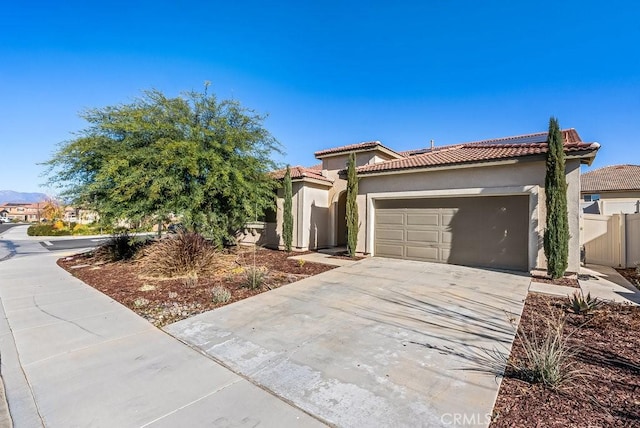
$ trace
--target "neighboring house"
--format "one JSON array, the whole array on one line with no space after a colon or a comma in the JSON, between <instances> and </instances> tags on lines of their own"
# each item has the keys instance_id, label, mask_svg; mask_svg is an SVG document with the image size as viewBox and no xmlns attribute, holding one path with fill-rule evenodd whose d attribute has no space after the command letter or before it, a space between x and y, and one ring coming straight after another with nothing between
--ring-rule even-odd
<instances>
[{"instance_id":1,"label":"neighboring house","mask_svg":"<svg viewBox=\"0 0 640 428\"><path fill-rule=\"evenodd\" d=\"M39 202L37 203L5 203L0 205L0 212L4 212L3 216L12 220L31 222L35 222L40 221L43 205L44 207L44 202Z\"/></svg>"},{"instance_id":2,"label":"neighboring house","mask_svg":"<svg viewBox=\"0 0 640 428\"><path fill-rule=\"evenodd\" d=\"M607 215L621 213L631 214L640 212L640 165L615 165L597 169L586 173L581 176L581 185L582 209L585 214L602 214Z\"/></svg>"},{"instance_id":3,"label":"neighboring house","mask_svg":"<svg viewBox=\"0 0 640 428\"><path fill-rule=\"evenodd\" d=\"M35 203L8 203L0 204L0 217L5 217L14 220L28 222L38 222L45 219L43 207L48 203L44 201ZM64 208L63 221L68 222L74 222L86 224L91 223L97 220L98 216L96 212L67 206Z\"/></svg>"},{"instance_id":4,"label":"neighboring house","mask_svg":"<svg viewBox=\"0 0 640 428\"><path fill-rule=\"evenodd\" d=\"M291 172L293 184L294 248L303 250L346 245L346 187L345 166L350 153L355 153L359 183L358 206L360 223L357 252L378 256L527 271L533 268L546 266L542 243L546 215L544 190L546 141L547 132L402 152L397 152L375 141L317 151L314 156L323 163L312 168L292 167ZM578 272L580 264L579 231L580 196L580 164L591 164L600 144L583 142L574 128L562 131L565 141L567 190L570 233L569 270ZM282 190L277 201L277 213L252 240L264 245L282 247ZM275 173L278 178L285 176L282 170Z\"/></svg>"}]
</instances>

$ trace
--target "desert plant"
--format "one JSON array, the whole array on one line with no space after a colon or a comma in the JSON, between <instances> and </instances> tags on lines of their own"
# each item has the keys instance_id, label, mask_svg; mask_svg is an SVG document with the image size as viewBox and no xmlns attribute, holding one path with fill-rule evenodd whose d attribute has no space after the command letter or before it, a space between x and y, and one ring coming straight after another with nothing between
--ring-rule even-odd
<instances>
[{"instance_id":1,"label":"desert plant","mask_svg":"<svg viewBox=\"0 0 640 428\"><path fill-rule=\"evenodd\" d=\"M581 376L581 372L574 368L576 362L575 358L579 350L567 342L571 335L564 332L565 320L563 313L543 319L545 326L540 334L534 327L531 333L525 334L519 329L517 335L521 342L524 350L524 357L520 359L509 359L506 366L515 376L531 383L540 383L552 389L560 388L564 384Z\"/></svg>"},{"instance_id":2,"label":"desert plant","mask_svg":"<svg viewBox=\"0 0 640 428\"><path fill-rule=\"evenodd\" d=\"M139 242L135 237L130 235L126 232L113 234L109 240L104 244L103 244L97 249L95 254L97 258L112 261L128 260L133 258L142 244L140 240Z\"/></svg>"},{"instance_id":3,"label":"desert plant","mask_svg":"<svg viewBox=\"0 0 640 428\"><path fill-rule=\"evenodd\" d=\"M261 267L249 266L244 271L244 277L243 286L251 290L253 290L261 288L265 281L267 277L267 272L265 268Z\"/></svg>"},{"instance_id":4,"label":"desert plant","mask_svg":"<svg viewBox=\"0 0 640 428\"><path fill-rule=\"evenodd\" d=\"M211 290L212 292L212 299L213 303L217 304L222 303L227 303L231 298L231 291L226 288L222 286L216 286Z\"/></svg>"},{"instance_id":5,"label":"desert plant","mask_svg":"<svg viewBox=\"0 0 640 428\"><path fill-rule=\"evenodd\" d=\"M198 276L196 272L188 272L183 279L183 285L187 288L193 288L197 286L198 284Z\"/></svg>"},{"instance_id":6,"label":"desert plant","mask_svg":"<svg viewBox=\"0 0 640 428\"><path fill-rule=\"evenodd\" d=\"M307 262L303 259L298 259L297 262L299 268L305 267L304 266L306 263Z\"/></svg>"},{"instance_id":7,"label":"desert plant","mask_svg":"<svg viewBox=\"0 0 640 428\"><path fill-rule=\"evenodd\" d=\"M206 275L216 270L218 253L214 245L199 234L187 232L158 240L145 247L138 259L142 273L146 276L171 278L178 277Z\"/></svg>"},{"instance_id":8,"label":"desert plant","mask_svg":"<svg viewBox=\"0 0 640 428\"><path fill-rule=\"evenodd\" d=\"M596 298L592 298L589 291L585 298L585 295L581 292L576 291L572 296L568 296L567 308L576 314L585 315L590 313L599 307L604 303Z\"/></svg>"}]
</instances>

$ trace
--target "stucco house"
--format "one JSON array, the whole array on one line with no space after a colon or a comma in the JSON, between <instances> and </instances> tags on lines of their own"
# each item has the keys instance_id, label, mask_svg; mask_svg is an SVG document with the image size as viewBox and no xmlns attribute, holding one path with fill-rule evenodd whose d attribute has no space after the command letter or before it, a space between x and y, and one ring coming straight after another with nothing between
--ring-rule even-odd
<instances>
[{"instance_id":1,"label":"stucco house","mask_svg":"<svg viewBox=\"0 0 640 428\"><path fill-rule=\"evenodd\" d=\"M374 141L315 151L315 157L322 162L312 168L292 167L294 231L293 247L304 250L346 245L346 178L344 169L350 153L355 153L359 186L357 201L360 221L357 251L367 255L525 271L547 266L541 242L545 227L545 159L547 132L400 152ZM591 164L599 147L598 143L583 142L575 129L562 130L565 142L567 191L570 229L569 271L579 271L580 164ZM280 191L275 214L266 219L262 230L252 239L263 245L283 247L281 242L283 196ZM285 171L277 171L276 175L281 178Z\"/></svg>"},{"instance_id":2,"label":"stucco house","mask_svg":"<svg viewBox=\"0 0 640 428\"><path fill-rule=\"evenodd\" d=\"M33 222L40 221L42 212L42 207L44 206L44 202L28 203L14 203L8 202L0 205L0 211L3 217L18 221Z\"/></svg>"},{"instance_id":3,"label":"stucco house","mask_svg":"<svg viewBox=\"0 0 640 428\"><path fill-rule=\"evenodd\" d=\"M582 208L585 213L592 214L602 214L606 215L622 213L631 214L640 212L640 165L613 165L589 171L581 176L581 186Z\"/></svg>"}]
</instances>

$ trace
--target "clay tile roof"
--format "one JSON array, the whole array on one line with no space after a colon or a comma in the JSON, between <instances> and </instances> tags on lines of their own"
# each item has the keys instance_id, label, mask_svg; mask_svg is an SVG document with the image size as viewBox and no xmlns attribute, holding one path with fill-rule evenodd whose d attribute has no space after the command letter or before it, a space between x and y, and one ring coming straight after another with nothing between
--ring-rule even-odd
<instances>
[{"instance_id":1,"label":"clay tile roof","mask_svg":"<svg viewBox=\"0 0 640 428\"><path fill-rule=\"evenodd\" d=\"M404 158L359 167L357 173L361 174L417 168L425 168L438 166L485 162L510 159L543 154L547 152L546 142L547 132L473 142L409 152ZM596 143L583 143L574 128L562 131L565 137L565 152L595 152L600 146Z\"/></svg>"},{"instance_id":2,"label":"clay tile roof","mask_svg":"<svg viewBox=\"0 0 640 428\"><path fill-rule=\"evenodd\" d=\"M386 146L382 145L380 141L372 141L368 142L364 142L332 148L315 152L314 154L317 159L324 156L337 154L355 151L361 151L374 149L379 148L386 150L390 152L395 153L399 156L402 156Z\"/></svg>"},{"instance_id":3,"label":"clay tile roof","mask_svg":"<svg viewBox=\"0 0 640 428\"><path fill-rule=\"evenodd\" d=\"M615 165L597 169L581 175L581 192L619 191L626 190L640 190L640 165Z\"/></svg>"},{"instance_id":4,"label":"clay tile roof","mask_svg":"<svg viewBox=\"0 0 640 428\"><path fill-rule=\"evenodd\" d=\"M308 168L300 166L294 166L290 168L291 177L294 181L295 179L312 178L330 183L334 182L332 180L326 177L322 176L319 170L313 168ZM278 179L283 179L286 173L286 168L284 169L277 170L271 173L273 178Z\"/></svg>"}]
</instances>

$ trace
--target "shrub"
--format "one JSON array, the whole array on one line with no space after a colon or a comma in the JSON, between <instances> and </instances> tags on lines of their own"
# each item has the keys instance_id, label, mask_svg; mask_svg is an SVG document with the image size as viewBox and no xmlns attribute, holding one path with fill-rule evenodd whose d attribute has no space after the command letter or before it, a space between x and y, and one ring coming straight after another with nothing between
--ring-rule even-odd
<instances>
[{"instance_id":1,"label":"shrub","mask_svg":"<svg viewBox=\"0 0 640 428\"><path fill-rule=\"evenodd\" d=\"M267 278L267 272L265 268L261 267L250 266L245 269L244 273L244 277L243 286L251 290L253 290L261 288Z\"/></svg>"},{"instance_id":2,"label":"shrub","mask_svg":"<svg viewBox=\"0 0 640 428\"><path fill-rule=\"evenodd\" d=\"M212 290L212 299L213 303L219 304L220 303L227 303L231 298L231 291L226 288L222 286L215 286Z\"/></svg>"},{"instance_id":3,"label":"shrub","mask_svg":"<svg viewBox=\"0 0 640 428\"><path fill-rule=\"evenodd\" d=\"M126 232L114 234L106 243L101 245L95 252L97 258L111 261L131 260L134 257L141 246L142 242L137 240Z\"/></svg>"},{"instance_id":4,"label":"shrub","mask_svg":"<svg viewBox=\"0 0 640 428\"><path fill-rule=\"evenodd\" d=\"M29 226L27 232L28 236L64 236L72 234L70 230L66 229L54 229L54 225L44 223L46 224L36 224Z\"/></svg>"},{"instance_id":5,"label":"shrub","mask_svg":"<svg viewBox=\"0 0 640 428\"><path fill-rule=\"evenodd\" d=\"M575 359L579 351L568 343L569 335L564 334L565 317L561 314L554 317L544 319L545 326L539 337L535 327L529 335L523 333L519 330L517 334L521 341L524 349L524 357L520 359L510 359L507 363L507 367L519 378L531 383L541 383L553 389L559 388L568 381L573 380L581 375L580 370L574 369Z\"/></svg>"},{"instance_id":6,"label":"shrub","mask_svg":"<svg viewBox=\"0 0 640 428\"><path fill-rule=\"evenodd\" d=\"M197 286L198 284L198 277L197 273L193 272L188 272L190 273L187 273L183 280L183 285L187 288L193 288Z\"/></svg>"},{"instance_id":7,"label":"shrub","mask_svg":"<svg viewBox=\"0 0 640 428\"><path fill-rule=\"evenodd\" d=\"M52 231L52 225L48 224L39 224L37 225L31 225L27 230L28 237L29 236L50 236Z\"/></svg>"},{"instance_id":8,"label":"shrub","mask_svg":"<svg viewBox=\"0 0 640 428\"><path fill-rule=\"evenodd\" d=\"M163 238L145 247L139 260L142 273L149 276L171 278L192 275L206 275L216 270L218 253L214 245L198 233L179 233L176 235Z\"/></svg>"},{"instance_id":9,"label":"shrub","mask_svg":"<svg viewBox=\"0 0 640 428\"><path fill-rule=\"evenodd\" d=\"M75 225L74 225L72 229L73 233L76 234L85 234L89 232L89 227L85 225L79 223Z\"/></svg>"},{"instance_id":10,"label":"shrub","mask_svg":"<svg viewBox=\"0 0 640 428\"><path fill-rule=\"evenodd\" d=\"M58 220L53 223L52 228L55 230L61 230L65 228L65 227L64 223L60 220Z\"/></svg>"},{"instance_id":11,"label":"shrub","mask_svg":"<svg viewBox=\"0 0 640 428\"><path fill-rule=\"evenodd\" d=\"M604 303L598 299L590 297L590 291L585 298L582 291L578 292L576 291L572 296L568 296L568 301L567 308L576 314L582 315L586 315L590 313L599 307Z\"/></svg>"}]
</instances>

